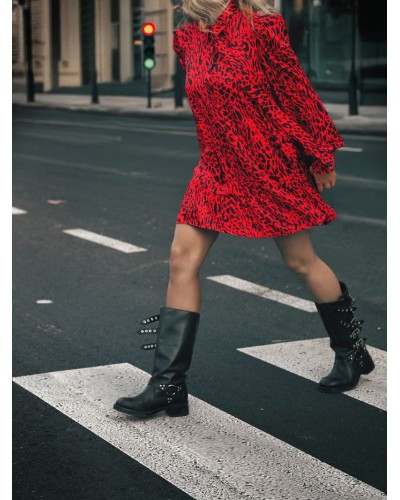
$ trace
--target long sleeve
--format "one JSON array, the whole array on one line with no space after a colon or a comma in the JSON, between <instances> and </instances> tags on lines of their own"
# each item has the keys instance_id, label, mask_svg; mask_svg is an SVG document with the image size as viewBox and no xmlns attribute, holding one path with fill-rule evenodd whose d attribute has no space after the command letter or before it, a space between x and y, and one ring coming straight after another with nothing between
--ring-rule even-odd
<instances>
[{"instance_id":1,"label":"long sleeve","mask_svg":"<svg viewBox=\"0 0 400 500\"><path fill-rule=\"evenodd\" d=\"M299 149L314 172L322 174L334 170L334 151L344 145L343 139L336 128L321 100L311 84L290 44L287 26L281 14L266 16L259 16L263 45L263 53L262 60L266 70L272 93L277 104L288 119L291 132Z\"/></svg>"},{"instance_id":2,"label":"long sleeve","mask_svg":"<svg viewBox=\"0 0 400 500\"><path fill-rule=\"evenodd\" d=\"M181 38L181 32L178 30L174 30L173 35L173 49L176 53L178 57L180 63L184 71L185 70L186 72L185 55L184 46L183 42Z\"/></svg>"}]
</instances>

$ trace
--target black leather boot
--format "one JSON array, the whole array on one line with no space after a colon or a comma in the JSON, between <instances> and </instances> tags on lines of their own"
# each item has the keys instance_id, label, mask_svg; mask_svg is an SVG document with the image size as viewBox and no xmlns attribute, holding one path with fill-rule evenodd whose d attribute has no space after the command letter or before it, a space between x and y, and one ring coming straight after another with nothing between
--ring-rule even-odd
<instances>
[{"instance_id":1,"label":"black leather boot","mask_svg":"<svg viewBox=\"0 0 400 500\"><path fill-rule=\"evenodd\" d=\"M359 338L359 334L361 330L364 320L356 320L352 312L358 308L354 306L354 298L349 295L347 287L343 282L339 281L341 288L342 294L337 301L326 303L320 303L314 302L317 308L330 339L330 345L335 353L335 358L334 365L330 374L319 381L319 389L324 392L336 393L353 389L358 384L361 374L368 374L374 369L375 365L366 347L366 338Z\"/></svg>"},{"instance_id":2,"label":"black leather boot","mask_svg":"<svg viewBox=\"0 0 400 500\"><path fill-rule=\"evenodd\" d=\"M154 365L152 375L146 389L136 396L119 398L114 405L114 409L138 417L147 417L164 410L170 416L184 416L189 414L188 401L188 394L186 384L186 373L191 363L194 345L200 318L200 313L165 307L160 307L160 313L140 321L141 326L159 320L159 328L142 328L138 330L138 334L157 333L157 343L147 344L141 347L146 350L155 349Z\"/></svg>"}]
</instances>

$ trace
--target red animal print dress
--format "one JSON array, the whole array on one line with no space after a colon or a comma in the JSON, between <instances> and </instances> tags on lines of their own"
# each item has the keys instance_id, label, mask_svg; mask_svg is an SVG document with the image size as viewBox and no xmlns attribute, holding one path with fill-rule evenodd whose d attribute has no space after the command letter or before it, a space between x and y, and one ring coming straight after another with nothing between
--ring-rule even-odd
<instances>
[{"instance_id":1,"label":"red animal print dress","mask_svg":"<svg viewBox=\"0 0 400 500\"><path fill-rule=\"evenodd\" d=\"M257 238L287 235L313 226L327 224L337 217L335 210L324 201L309 170L310 165L315 173L325 173L334 169L334 151L344 145L342 138L304 72L289 42L287 26L281 14L263 15L253 11L254 31L234 0L230 0L228 5L211 27L212 33L201 33L196 21L186 23L174 31L173 47L186 74L185 91L194 117L201 154L181 204L176 222L241 236Z\"/></svg>"}]
</instances>

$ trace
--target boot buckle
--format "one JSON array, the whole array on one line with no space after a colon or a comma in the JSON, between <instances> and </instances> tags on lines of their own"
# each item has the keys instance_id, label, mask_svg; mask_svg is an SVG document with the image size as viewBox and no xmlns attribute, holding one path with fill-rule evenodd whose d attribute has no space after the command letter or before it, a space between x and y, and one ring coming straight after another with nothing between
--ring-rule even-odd
<instances>
[{"instance_id":1,"label":"boot buckle","mask_svg":"<svg viewBox=\"0 0 400 500\"><path fill-rule=\"evenodd\" d=\"M148 350L156 349L157 345L157 344L155 341L154 343L144 344L141 346L141 350L142 349L147 351Z\"/></svg>"},{"instance_id":2,"label":"boot buckle","mask_svg":"<svg viewBox=\"0 0 400 500\"><path fill-rule=\"evenodd\" d=\"M366 348L365 344L366 340L366 338L361 338L356 341L354 345L356 349L360 349L361 348L365 350Z\"/></svg>"},{"instance_id":3,"label":"boot buckle","mask_svg":"<svg viewBox=\"0 0 400 500\"><path fill-rule=\"evenodd\" d=\"M144 319L139 322L140 325L146 325L146 324L154 322L159 320L160 318L160 314L156 314L154 315Z\"/></svg>"},{"instance_id":4,"label":"boot buckle","mask_svg":"<svg viewBox=\"0 0 400 500\"><path fill-rule=\"evenodd\" d=\"M139 322L139 324L144 325L157 321L159 321L160 317L159 313L154 315L152 316L144 319ZM138 330L137 329L137 333L141 335L148 334L158 334L158 328L142 328ZM154 342L147 344L142 344L141 349L145 350L149 350L156 349L158 343Z\"/></svg>"},{"instance_id":5,"label":"boot buckle","mask_svg":"<svg viewBox=\"0 0 400 500\"><path fill-rule=\"evenodd\" d=\"M137 329L137 333L141 335L144 334L157 334L158 330L158 328L142 328L138 330Z\"/></svg>"},{"instance_id":6,"label":"boot buckle","mask_svg":"<svg viewBox=\"0 0 400 500\"><path fill-rule=\"evenodd\" d=\"M159 388L166 394L169 396L173 396L178 393L182 389L182 385L177 385L171 384L165 385L167 384L159 384Z\"/></svg>"},{"instance_id":7,"label":"boot buckle","mask_svg":"<svg viewBox=\"0 0 400 500\"><path fill-rule=\"evenodd\" d=\"M171 384L169 384L165 390L165 393L171 396L175 395L179 390L180 388L178 386Z\"/></svg>"}]
</instances>

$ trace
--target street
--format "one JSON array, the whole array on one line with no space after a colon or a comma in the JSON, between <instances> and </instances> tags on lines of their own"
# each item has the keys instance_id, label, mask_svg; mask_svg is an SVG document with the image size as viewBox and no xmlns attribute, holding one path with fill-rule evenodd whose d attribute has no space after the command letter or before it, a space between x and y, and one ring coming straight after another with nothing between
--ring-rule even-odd
<instances>
[{"instance_id":1,"label":"street","mask_svg":"<svg viewBox=\"0 0 400 500\"><path fill-rule=\"evenodd\" d=\"M140 320L157 313L165 301L169 264L169 252L179 205L200 154L193 121L127 117L15 106L13 116L13 418L14 430L13 471L14 499L205 499L368 499L381 498L386 490L386 408L385 404L386 320L386 144L385 137L343 134L346 147L335 153L337 177L336 186L322 195L340 216L328 226L311 229L316 252L348 286L357 303L356 317L365 320L361 336L365 336L378 368L347 394L323 394L316 389L316 381L330 370L334 357L321 321L310 306L311 296L297 277L285 268L273 239L244 238L220 233L202 268L202 311L193 360L188 376L188 388L193 401L189 417L171 419L162 414L146 422L136 422L115 412L109 402L142 389L151 370L154 351L145 352L139 346L156 339L136 334ZM327 362L322 367L318 349L325 347ZM270 290L281 292L283 300L277 300Z\"/></svg>"}]
</instances>

